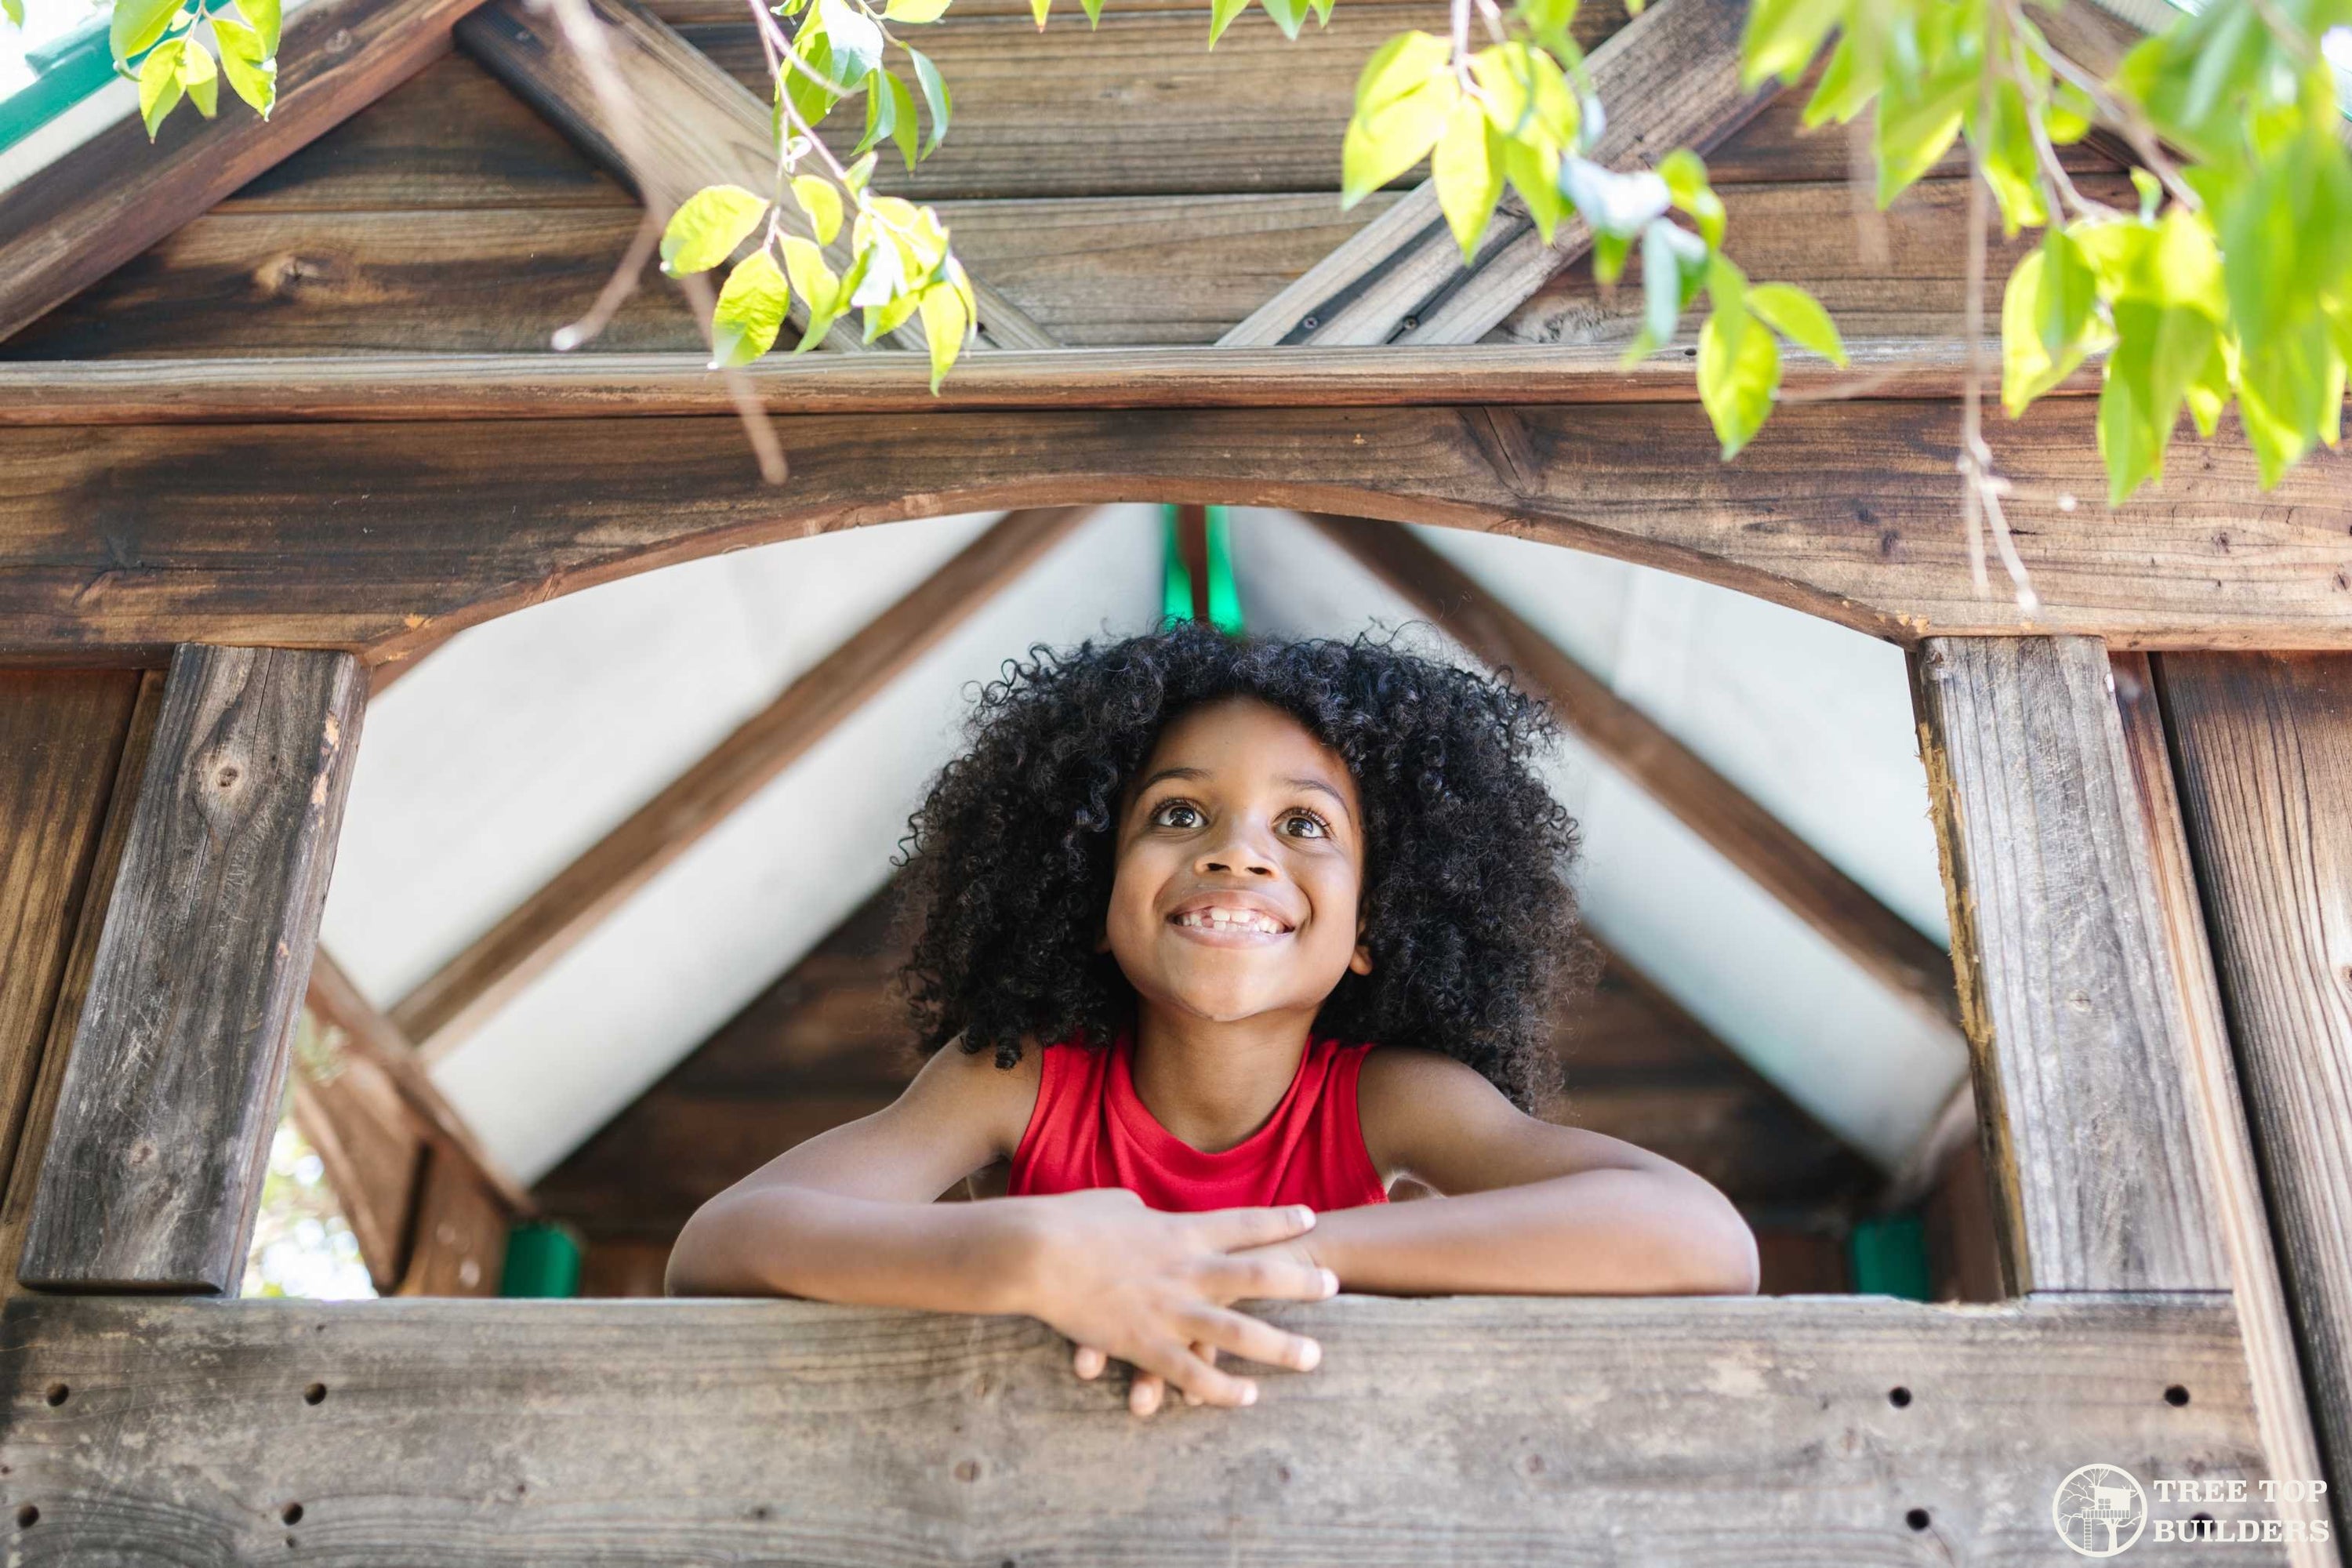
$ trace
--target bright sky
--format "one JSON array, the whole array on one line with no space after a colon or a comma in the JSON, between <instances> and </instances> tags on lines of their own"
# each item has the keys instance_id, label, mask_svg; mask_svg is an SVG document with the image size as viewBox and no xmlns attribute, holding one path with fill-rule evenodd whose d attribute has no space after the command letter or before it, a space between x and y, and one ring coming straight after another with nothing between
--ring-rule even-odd
<instances>
[{"instance_id":1,"label":"bright sky","mask_svg":"<svg viewBox=\"0 0 2352 1568\"><path fill-rule=\"evenodd\" d=\"M15 92L34 80L34 73L24 58L28 50L40 48L108 12L107 0L25 0L26 24L22 31L0 19L0 98Z\"/></svg>"}]
</instances>

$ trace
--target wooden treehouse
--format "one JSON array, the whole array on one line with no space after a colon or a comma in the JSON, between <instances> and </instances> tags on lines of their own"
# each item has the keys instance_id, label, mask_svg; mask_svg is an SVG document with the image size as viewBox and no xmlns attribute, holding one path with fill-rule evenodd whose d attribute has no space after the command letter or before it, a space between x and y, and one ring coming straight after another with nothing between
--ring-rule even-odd
<instances>
[{"instance_id":1,"label":"wooden treehouse","mask_svg":"<svg viewBox=\"0 0 2352 1568\"><path fill-rule=\"evenodd\" d=\"M1955 485L1967 194L1955 161L1880 216L1851 194L1844 137L1800 133L1795 92L1739 89L1739 0L1584 7L1614 163L1700 146L1752 267L1812 288L1845 329L1858 369L1792 363L1784 406L1737 461L1718 463L1681 345L1621 369L1638 303L1595 286L1581 235L1501 234L1465 269L1425 187L1339 208L1337 145L1360 62L1386 33L1443 16L1427 0L1352 0L1294 45L1253 16L1204 52L1205 6L1139 0L1038 31L1012 0L963 0L929 39L963 106L956 137L895 190L939 205L980 287L982 338L933 397L914 330L753 370L793 470L767 484L676 292L650 279L586 350L551 353L640 225L610 122L548 21L515 0L308 0L289 15L276 113L174 118L152 149L117 84L0 154L0 1535L12 1563L1045 1562L2063 1563L2053 1490L2097 1462L2156 1480L2337 1481L2326 1498L2149 1502L2152 1520L2291 1521L2305 1539L2148 1543L2158 1562L2335 1563L2352 1420L2352 459L2323 451L2263 494L2242 439L2180 440L2159 489L2105 510L2088 372L1994 435L2038 611L1972 586ZM1172 1409L1140 1424L1038 1323L779 1302L648 1300L684 1216L774 1151L885 1102L910 1068L891 1007L887 853L961 681L1025 646L1147 621L1162 603L1162 506L1197 585L1213 509L1252 622L1307 631L1415 617L1551 699L1582 762L1601 991L1562 1030L1573 1116L1692 1164L1738 1201L1765 1244L1764 1295L1676 1299L1343 1299L1276 1315L1314 1326L1327 1358L1247 1412ZM766 180L765 68L742 8L718 0L598 0L659 135L649 184ZM240 1298L267 1156L290 1089L383 1301ZM585 1300L492 1300L517 1221L559 1221L585 1242ZM1926 1215L1926 1289L1850 1270L1849 1236L1899 1212ZM2051 26L2104 66L2123 26L2080 0ZM2095 142L2064 153L2078 183L2127 202L2126 164ZM1690 693L1779 673L1781 707L1737 715Z\"/></svg>"}]
</instances>

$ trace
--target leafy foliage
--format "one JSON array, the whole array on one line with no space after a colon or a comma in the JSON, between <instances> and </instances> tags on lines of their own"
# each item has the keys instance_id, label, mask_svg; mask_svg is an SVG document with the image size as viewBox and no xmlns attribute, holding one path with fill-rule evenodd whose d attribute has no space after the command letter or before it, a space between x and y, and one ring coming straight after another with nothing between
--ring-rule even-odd
<instances>
[{"instance_id":1,"label":"leafy foliage","mask_svg":"<svg viewBox=\"0 0 2352 1568\"><path fill-rule=\"evenodd\" d=\"M233 91L266 119L275 105L281 7L278 0L117 0L110 17L110 42L116 70L137 82L142 117L152 140L184 98L207 120L216 113L220 82L225 77Z\"/></svg>"}]
</instances>

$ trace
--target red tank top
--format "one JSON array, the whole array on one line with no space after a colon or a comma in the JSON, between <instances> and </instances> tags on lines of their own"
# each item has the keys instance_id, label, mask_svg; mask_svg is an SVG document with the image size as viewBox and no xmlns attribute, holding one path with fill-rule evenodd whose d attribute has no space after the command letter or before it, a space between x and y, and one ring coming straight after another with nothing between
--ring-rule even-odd
<instances>
[{"instance_id":1,"label":"red tank top","mask_svg":"<svg viewBox=\"0 0 2352 1568\"><path fill-rule=\"evenodd\" d=\"M1299 1203L1321 1212L1389 1201L1362 1135L1357 1097L1359 1072L1370 1045L1343 1045L1333 1039L1311 1039L1290 1087L1264 1126L1233 1149L1212 1152L1192 1148L1160 1125L1135 1091L1129 1038L1122 1035L1108 1050L1062 1042L1043 1048L1038 1098L1010 1168L1009 1195L1045 1194L1097 1187L1125 1187L1157 1210L1179 1212Z\"/></svg>"}]
</instances>

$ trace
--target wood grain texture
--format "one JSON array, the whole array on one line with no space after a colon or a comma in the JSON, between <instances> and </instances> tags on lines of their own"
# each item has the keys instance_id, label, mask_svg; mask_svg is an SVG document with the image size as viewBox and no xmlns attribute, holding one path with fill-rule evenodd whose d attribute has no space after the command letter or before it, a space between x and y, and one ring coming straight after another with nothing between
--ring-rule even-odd
<instances>
[{"instance_id":1,"label":"wood grain texture","mask_svg":"<svg viewBox=\"0 0 2352 1568\"><path fill-rule=\"evenodd\" d=\"M536 1194L550 1214L583 1230L594 1250L632 1237L667 1247L697 1207L790 1145L890 1102L921 1064L895 981L908 950L886 889L539 1182ZM1839 1214L1874 1184L1873 1169L1617 957L1607 954L1595 989L1556 1018L1554 1037L1568 1089L1551 1119L1635 1142L1699 1173L1761 1224L1800 1208Z\"/></svg>"},{"instance_id":2,"label":"wood grain texture","mask_svg":"<svg viewBox=\"0 0 2352 1568\"><path fill-rule=\"evenodd\" d=\"M152 146L137 115L120 121L0 196L0 339L4 339L175 230L272 164L373 101L448 47L449 26L478 0L315 0L289 17L283 36L276 105L267 121L235 103L212 121L185 110L173 116Z\"/></svg>"},{"instance_id":3,"label":"wood grain texture","mask_svg":"<svg viewBox=\"0 0 2352 1568\"><path fill-rule=\"evenodd\" d=\"M1547 246L1512 197L1491 221L1467 267L1438 205L1433 184L1426 182L1218 340L1237 346L1476 342L1589 246L1591 236L1580 218L1565 221ZM1589 56L1593 91L1608 105L1607 128L1591 157L1612 169L1653 161L1677 146L1706 151L1761 107L1769 93L1744 91L1739 83L1739 37L1747 9L1738 0L1655 0Z\"/></svg>"},{"instance_id":4,"label":"wood grain texture","mask_svg":"<svg viewBox=\"0 0 2352 1568\"><path fill-rule=\"evenodd\" d=\"M488 1298L498 1295L513 1213L468 1165L442 1145L429 1148L416 1208L406 1274L397 1289L401 1296Z\"/></svg>"},{"instance_id":5,"label":"wood grain texture","mask_svg":"<svg viewBox=\"0 0 2352 1568\"><path fill-rule=\"evenodd\" d=\"M1311 513L1308 520L1487 667L1509 669L1599 754L1875 980L1929 1016L1958 1026L1958 1005L1949 956L1684 744L1498 600L1468 574L1400 524Z\"/></svg>"},{"instance_id":6,"label":"wood grain texture","mask_svg":"<svg viewBox=\"0 0 2352 1568\"><path fill-rule=\"evenodd\" d=\"M2332 1478L2352 1482L2352 660L2262 655L2164 657L2157 668L2230 1024L2237 1048L2316 1421Z\"/></svg>"},{"instance_id":7,"label":"wood grain texture","mask_svg":"<svg viewBox=\"0 0 2352 1568\"><path fill-rule=\"evenodd\" d=\"M306 1007L298 1021L291 1055L292 1117L296 1128L324 1166L326 1183L357 1242L362 1259L378 1293L388 1293L399 1284L405 1268L411 1223L428 1146L388 1072L352 1047L349 1034Z\"/></svg>"},{"instance_id":8,"label":"wood grain texture","mask_svg":"<svg viewBox=\"0 0 2352 1568\"><path fill-rule=\"evenodd\" d=\"M241 1276L270 1135L278 1123L290 1030L309 966L358 733L364 682L356 659L331 652L185 647L176 653L53 1125L18 1277L35 1288L234 1291Z\"/></svg>"},{"instance_id":9,"label":"wood grain texture","mask_svg":"<svg viewBox=\"0 0 2352 1568\"><path fill-rule=\"evenodd\" d=\"M2227 1289L2231 1277L2213 1197L2206 1130L2193 1114L2192 1057L2181 986L2157 890L2147 836L2109 680L2106 650L2094 638L1928 638L1912 663L1921 743L1951 910L1955 962L1974 1060L1973 1075L2004 1232L2005 1261L2012 1290Z\"/></svg>"},{"instance_id":10,"label":"wood grain texture","mask_svg":"<svg viewBox=\"0 0 2352 1568\"><path fill-rule=\"evenodd\" d=\"M0 1173L9 1168L47 1042L59 984L68 961L140 684L136 672L0 670Z\"/></svg>"},{"instance_id":11,"label":"wood grain texture","mask_svg":"<svg viewBox=\"0 0 2352 1568\"><path fill-rule=\"evenodd\" d=\"M934 395L925 361L908 354L787 357L744 367L753 393L772 413L826 414L1056 408L1441 406L1485 404L1696 403L1692 359L1672 349L1627 365L1615 347L1487 345L1386 349L1116 348L998 353L964 361ZM0 364L0 426L572 418L730 413L734 405L701 354L337 355L298 359L125 359ZM1875 398L1955 399L1963 392L1967 351L1942 340L1848 340L1849 369L1793 350L1783 366L1782 396L1817 401L1850 394ZM2049 396L2095 395L2099 375L2095 368L2063 381Z\"/></svg>"},{"instance_id":12,"label":"wood grain texture","mask_svg":"<svg viewBox=\"0 0 2352 1568\"><path fill-rule=\"evenodd\" d=\"M1312 1374L1268 1374L1251 1410L1169 1408L1148 1423L1126 1414L1120 1377L1081 1383L1067 1372L1067 1343L1035 1321L783 1302L362 1303L19 1300L7 1308L0 1383L12 1419L0 1448L5 1503L40 1512L10 1543L25 1564L125 1561L579 1563L747 1561L839 1564L1192 1563L1822 1565L2052 1563L2052 1492L2091 1453L2145 1475L2262 1476L2236 1330L2224 1301L2116 1298L1958 1309L1879 1300L1345 1298L1268 1315L1317 1334L1326 1356ZM2200 1565L2284 1562L2275 1545L2169 1544L2165 1561ZM2238 1510L2150 1500L2158 1518Z\"/></svg>"},{"instance_id":13,"label":"wood grain texture","mask_svg":"<svg viewBox=\"0 0 2352 1568\"><path fill-rule=\"evenodd\" d=\"M0 1297L16 1293L16 1262L22 1254L57 1110L89 982L131 823L163 701L163 671L153 669L140 672L138 690L107 795L106 814L84 882L83 893L40 1052L39 1067L18 1123L16 1152L7 1167L5 1191L0 1193Z\"/></svg>"},{"instance_id":14,"label":"wood grain texture","mask_svg":"<svg viewBox=\"0 0 2352 1568\"><path fill-rule=\"evenodd\" d=\"M2210 1167L2217 1215L2229 1261L2260 1429L2273 1474L2323 1477L2324 1469L2285 1292L2199 894L2186 823L2175 780L2151 655L2118 652L2109 663L2168 942L2182 981L2192 1108L2216 1156ZM2323 1542L2289 1542L2297 1568L2335 1568L2341 1557ZM2282 1518L2328 1519L2324 1500L2288 1499L2281 1502ZM2339 1540L2346 1519L2339 1507L2333 1521Z\"/></svg>"},{"instance_id":15,"label":"wood grain texture","mask_svg":"<svg viewBox=\"0 0 2352 1568\"><path fill-rule=\"evenodd\" d=\"M751 94L634 0L590 0L590 7L609 30L615 68L640 107L637 131L644 167L628 166L628 124L613 119L566 42L554 16L513 0L493 0L460 23L457 37L467 51L613 174L627 181L664 217L703 185L728 181L766 193L777 185L770 92ZM1013 347L1049 347L1054 339L974 277L982 331L992 342ZM826 334L826 345L841 352L863 351L863 331L845 320ZM890 335L902 347L920 348L926 341L919 321ZM845 271L853 253L839 237L826 249L836 271ZM805 217L795 210L785 215L786 226L808 237ZM805 305L795 298L793 320L805 324Z\"/></svg>"},{"instance_id":16,"label":"wood grain texture","mask_svg":"<svg viewBox=\"0 0 2352 1568\"><path fill-rule=\"evenodd\" d=\"M827 734L1055 545L1087 515L1088 508L1051 508L1016 511L1004 517L800 677L644 805L394 1005L389 1019L429 1060L444 1054L657 874Z\"/></svg>"},{"instance_id":17,"label":"wood grain texture","mask_svg":"<svg viewBox=\"0 0 2352 1568\"><path fill-rule=\"evenodd\" d=\"M521 603L729 548L905 517L1003 508L1139 500L1265 505L1507 531L1663 567L1766 597L1908 646L1925 636L2039 630L2103 636L2126 647L2352 647L2352 455L2316 452L2265 494L2234 426L2208 442L2180 437L2163 489L2117 513L2059 503L2103 490L2089 399L2053 399L1995 434L2001 470L2019 487L2011 516L2043 605L2032 624L2005 595L1977 596L1967 564L1951 471L1959 412L1941 405L1864 402L1785 406L1733 464L1723 464L1700 411L1646 407L1083 411L790 417L778 422L793 475L782 489L762 484L733 418L0 429L0 652L118 663L189 639L363 648L378 662Z\"/></svg>"}]
</instances>

